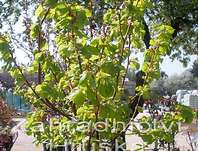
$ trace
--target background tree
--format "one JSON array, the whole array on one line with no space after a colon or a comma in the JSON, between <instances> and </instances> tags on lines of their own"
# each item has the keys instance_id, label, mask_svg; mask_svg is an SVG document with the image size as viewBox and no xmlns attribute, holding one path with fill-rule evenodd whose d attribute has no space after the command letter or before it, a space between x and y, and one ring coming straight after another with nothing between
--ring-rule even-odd
<instances>
[{"instance_id":1,"label":"background tree","mask_svg":"<svg viewBox=\"0 0 198 151\"><path fill-rule=\"evenodd\" d=\"M188 90L198 89L197 77L194 77L191 71L186 70L188 71L186 71L179 75L173 75L166 78L161 77L159 80L154 80L151 84L151 98L156 100L157 99L162 98L160 97L168 95L170 96L175 95L177 90L183 90L181 89Z\"/></svg>"},{"instance_id":2,"label":"background tree","mask_svg":"<svg viewBox=\"0 0 198 151\"><path fill-rule=\"evenodd\" d=\"M14 80L9 73L5 71L1 71L0 74L0 81L2 85L6 90L14 88Z\"/></svg>"},{"instance_id":3,"label":"background tree","mask_svg":"<svg viewBox=\"0 0 198 151\"><path fill-rule=\"evenodd\" d=\"M198 2L193 0L185 1L187 0L174 0L170 1L166 0L152 0L154 8L154 9L149 10L149 8L145 14L151 20L146 23L149 24L147 25L152 24L153 20L157 21L158 22L168 23L173 29L174 27L174 32L172 36L172 43L171 48L169 52L171 58L175 58L179 60L185 65L190 61L188 56L193 54L197 55L198 51L197 36L198 32L196 26L197 28L198 22ZM148 30L147 34L151 33ZM147 37L149 37L148 34Z\"/></svg>"},{"instance_id":4,"label":"background tree","mask_svg":"<svg viewBox=\"0 0 198 151\"><path fill-rule=\"evenodd\" d=\"M196 60L195 60L193 64L192 69L191 71L194 77L198 77L198 59Z\"/></svg>"}]
</instances>

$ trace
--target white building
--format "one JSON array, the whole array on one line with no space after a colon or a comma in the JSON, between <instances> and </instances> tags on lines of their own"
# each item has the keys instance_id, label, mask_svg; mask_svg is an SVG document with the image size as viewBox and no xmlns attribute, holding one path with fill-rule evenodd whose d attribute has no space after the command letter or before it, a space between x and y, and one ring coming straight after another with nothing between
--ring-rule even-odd
<instances>
[{"instance_id":1,"label":"white building","mask_svg":"<svg viewBox=\"0 0 198 151\"><path fill-rule=\"evenodd\" d=\"M193 108L198 108L198 90L178 90L176 93L177 98L177 102L178 102L182 104Z\"/></svg>"}]
</instances>

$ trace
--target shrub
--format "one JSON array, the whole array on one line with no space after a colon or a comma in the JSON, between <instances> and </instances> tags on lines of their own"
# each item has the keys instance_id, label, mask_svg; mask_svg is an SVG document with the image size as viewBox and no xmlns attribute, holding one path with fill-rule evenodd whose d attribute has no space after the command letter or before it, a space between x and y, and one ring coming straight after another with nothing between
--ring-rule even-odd
<instances>
[{"instance_id":1,"label":"shrub","mask_svg":"<svg viewBox=\"0 0 198 151\"><path fill-rule=\"evenodd\" d=\"M3 99L1 97L0 100L0 126L6 127L5 126L9 125L10 122L12 118L13 114L11 110L7 105Z\"/></svg>"}]
</instances>

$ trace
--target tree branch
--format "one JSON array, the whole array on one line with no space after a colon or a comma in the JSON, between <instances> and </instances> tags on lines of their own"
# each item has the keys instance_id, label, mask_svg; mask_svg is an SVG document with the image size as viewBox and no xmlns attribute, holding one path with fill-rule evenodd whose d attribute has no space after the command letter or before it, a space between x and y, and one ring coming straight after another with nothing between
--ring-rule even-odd
<instances>
[{"instance_id":1,"label":"tree branch","mask_svg":"<svg viewBox=\"0 0 198 151\"><path fill-rule=\"evenodd\" d=\"M17 63L15 58L14 58L12 53L10 53L12 57L13 62L19 71L24 80L27 85L32 91L37 98L37 99L41 99L42 101L45 105L61 115L66 117L70 120L74 119L70 116L72 115L66 114L58 109L58 108L55 107L54 104L49 101L49 100L41 98L32 86L30 82L28 81L19 65Z\"/></svg>"},{"instance_id":2,"label":"tree branch","mask_svg":"<svg viewBox=\"0 0 198 151\"><path fill-rule=\"evenodd\" d=\"M41 52L42 36L42 26L47 16L50 11L50 8L48 8L43 18L40 23L39 28L40 26L39 30L38 41L38 52ZM39 61L38 68L38 84L40 84L42 80L42 71L41 64Z\"/></svg>"}]
</instances>

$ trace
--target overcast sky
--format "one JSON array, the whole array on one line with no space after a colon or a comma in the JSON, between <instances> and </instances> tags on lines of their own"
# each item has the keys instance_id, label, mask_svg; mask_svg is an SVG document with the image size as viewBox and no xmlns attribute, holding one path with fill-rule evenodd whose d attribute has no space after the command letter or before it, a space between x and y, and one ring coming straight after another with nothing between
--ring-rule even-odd
<instances>
[{"instance_id":1,"label":"overcast sky","mask_svg":"<svg viewBox=\"0 0 198 151\"><path fill-rule=\"evenodd\" d=\"M190 57L191 59L187 67L188 68L184 68L181 62L180 62L176 60L175 59L172 63L171 59L170 59L167 57L165 58L161 66L161 69L167 73L165 74L171 75L176 74L180 74L187 69L191 68L194 61L195 59L196 61L197 56L194 56Z\"/></svg>"}]
</instances>

